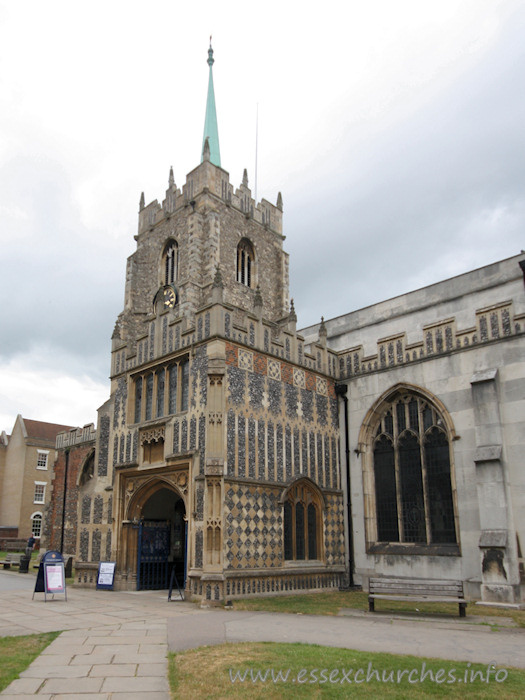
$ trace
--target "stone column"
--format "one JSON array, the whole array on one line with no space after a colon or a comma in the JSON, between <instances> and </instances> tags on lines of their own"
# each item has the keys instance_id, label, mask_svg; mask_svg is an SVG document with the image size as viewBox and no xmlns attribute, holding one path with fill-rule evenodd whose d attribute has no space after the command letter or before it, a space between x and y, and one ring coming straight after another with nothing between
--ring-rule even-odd
<instances>
[{"instance_id":1,"label":"stone column","mask_svg":"<svg viewBox=\"0 0 525 700\"><path fill-rule=\"evenodd\" d=\"M471 381L476 437L476 450L474 458L476 466L477 486L481 533L479 542L482 580L481 591L482 600L487 601L512 603L519 599L519 577L515 537L509 492L508 470L506 465L498 395L498 369L491 369L474 373Z\"/></svg>"}]
</instances>

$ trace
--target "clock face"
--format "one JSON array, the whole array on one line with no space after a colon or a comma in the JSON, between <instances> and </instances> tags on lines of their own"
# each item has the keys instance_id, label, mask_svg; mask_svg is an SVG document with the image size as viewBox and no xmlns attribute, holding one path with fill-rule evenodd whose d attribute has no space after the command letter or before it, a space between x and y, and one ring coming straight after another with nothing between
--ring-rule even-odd
<instances>
[{"instance_id":1,"label":"clock face","mask_svg":"<svg viewBox=\"0 0 525 700\"><path fill-rule=\"evenodd\" d=\"M169 308L171 309L175 307L176 301L176 295L174 290L170 287L166 287L163 292L163 301L165 308Z\"/></svg>"}]
</instances>

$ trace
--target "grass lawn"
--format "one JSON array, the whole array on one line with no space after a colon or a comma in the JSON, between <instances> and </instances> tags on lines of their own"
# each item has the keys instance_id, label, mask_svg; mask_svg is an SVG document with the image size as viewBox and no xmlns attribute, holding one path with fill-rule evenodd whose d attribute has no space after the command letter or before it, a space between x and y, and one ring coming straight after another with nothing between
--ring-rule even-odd
<instances>
[{"instance_id":1,"label":"grass lawn","mask_svg":"<svg viewBox=\"0 0 525 700\"><path fill-rule=\"evenodd\" d=\"M0 638L0 692L6 688L12 681L18 678L20 673L26 669L30 664L61 632L51 632L25 636L3 637Z\"/></svg>"},{"instance_id":2,"label":"grass lawn","mask_svg":"<svg viewBox=\"0 0 525 700\"><path fill-rule=\"evenodd\" d=\"M290 697L321 698L340 698L356 695L373 698L414 698L437 697L514 698L525 697L525 670L492 668L487 684L487 665L378 653L365 652L303 644L243 643L205 647L169 655L169 676L172 698L189 697L193 699L254 698L274 699Z\"/></svg>"},{"instance_id":3,"label":"grass lawn","mask_svg":"<svg viewBox=\"0 0 525 700\"><path fill-rule=\"evenodd\" d=\"M362 591L337 591L332 593L317 593L311 594L234 600L233 605L235 610L260 610L270 612L293 613L328 615L337 615L343 608L348 608L368 611L368 600L367 593ZM458 612L458 605L453 603L420 603L396 601L376 600L375 608L377 613L386 612L401 612L417 614L427 614L454 616L459 619ZM525 627L525 610L515 610L496 607L476 606L472 603L467 608L467 619L471 616L493 617L496 626L498 617L511 618L518 626Z\"/></svg>"}]
</instances>

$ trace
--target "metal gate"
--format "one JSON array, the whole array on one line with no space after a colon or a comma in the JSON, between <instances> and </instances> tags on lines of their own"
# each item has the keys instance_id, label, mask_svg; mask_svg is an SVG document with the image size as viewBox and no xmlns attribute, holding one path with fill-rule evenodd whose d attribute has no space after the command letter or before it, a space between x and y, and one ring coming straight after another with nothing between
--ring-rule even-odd
<instances>
[{"instance_id":1,"label":"metal gate","mask_svg":"<svg viewBox=\"0 0 525 700\"><path fill-rule=\"evenodd\" d=\"M165 521L140 521L139 525L138 542L137 585L137 590L156 590L169 588L170 572L171 565L168 560L170 552L170 523Z\"/></svg>"}]
</instances>

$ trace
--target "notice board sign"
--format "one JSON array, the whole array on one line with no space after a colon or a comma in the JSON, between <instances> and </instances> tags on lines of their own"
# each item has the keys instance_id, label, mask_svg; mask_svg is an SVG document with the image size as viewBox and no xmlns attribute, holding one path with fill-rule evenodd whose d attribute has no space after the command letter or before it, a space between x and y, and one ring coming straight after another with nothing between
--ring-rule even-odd
<instances>
[{"instance_id":1,"label":"notice board sign","mask_svg":"<svg viewBox=\"0 0 525 700\"><path fill-rule=\"evenodd\" d=\"M36 592L44 592L45 600L47 603L47 594L55 595L56 594L64 594L67 601L64 562L62 555L58 552L54 551L50 551L45 554L40 563L34 590L33 597Z\"/></svg>"},{"instance_id":2,"label":"notice board sign","mask_svg":"<svg viewBox=\"0 0 525 700\"><path fill-rule=\"evenodd\" d=\"M116 562L100 562L99 565L97 577L96 588L98 590L113 590L115 572L116 566Z\"/></svg>"}]
</instances>

